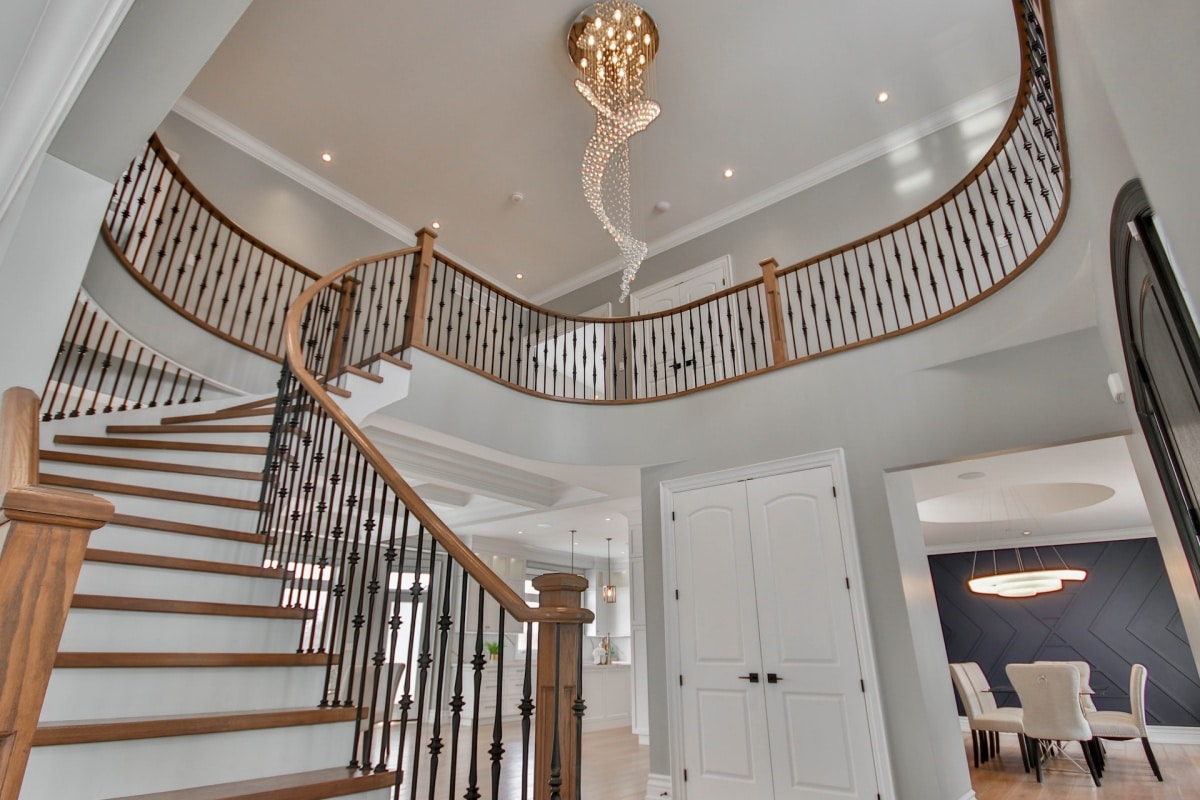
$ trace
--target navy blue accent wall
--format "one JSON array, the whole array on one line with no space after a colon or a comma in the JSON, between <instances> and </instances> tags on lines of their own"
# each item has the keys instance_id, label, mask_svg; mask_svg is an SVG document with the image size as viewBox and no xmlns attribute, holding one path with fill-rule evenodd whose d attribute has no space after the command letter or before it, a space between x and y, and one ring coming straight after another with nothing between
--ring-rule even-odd
<instances>
[{"instance_id":1,"label":"navy blue accent wall","mask_svg":"<svg viewBox=\"0 0 1200 800\"><path fill-rule=\"evenodd\" d=\"M1200 726L1200 681L1156 539L1139 539L1057 547L1069 566L1087 569L1090 576L1083 583L1067 583L1062 591L1025 599L988 597L970 593L965 583L971 575L973 552L930 556L929 560L949 662L978 661L993 685L1006 685L1005 664L1041 660L1083 660L1091 664L1095 703L1099 709L1129 710L1128 687L1131 664L1141 663L1148 668L1147 717L1150 724L1176 726ZM980 552L977 574L991 573L991 553ZM1052 549L1041 549L1048 566L1059 566ZM1017 705L1015 696L996 695L1001 704ZM1021 551L1027 563L1031 550Z\"/></svg>"}]
</instances>

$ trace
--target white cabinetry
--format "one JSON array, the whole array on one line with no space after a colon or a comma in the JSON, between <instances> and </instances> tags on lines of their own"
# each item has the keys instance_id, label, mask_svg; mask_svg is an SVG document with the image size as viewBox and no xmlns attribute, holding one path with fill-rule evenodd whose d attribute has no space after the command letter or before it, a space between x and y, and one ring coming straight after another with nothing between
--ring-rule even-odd
<instances>
[{"instance_id":1,"label":"white cabinetry","mask_svg":"<svg viewBox=\"0 0 1200 800\"><path fill-rule=\"evenodd\" d=\"M502 683L501 708L501 715L504 720L520 719L519 704L523 696L525 666L523 660L505 660L503 675L501 679L496 661L488 661L483 668L480 681L479 704L479 720L486 721L494 719L497 705L497 684ZM463 694L464 700L463 719L472 719L475 712L475 685L474 671L469 665L464 667L463 682ZM536 664L533 664L530 682L536 681Z\"/></svg>"},{"instance_id":2,"label":"white cabinetry","mask_svg":"<svg viewBox=\"0 0 1200 800\"><path fill-rule=\"evenodd\" d=\"M631 726L631 679L629 663L618 663L604 666L585 665L583 671L583 697L587 706L584 718L584 730L594 730Z\"/></svg>"}]
</instances>

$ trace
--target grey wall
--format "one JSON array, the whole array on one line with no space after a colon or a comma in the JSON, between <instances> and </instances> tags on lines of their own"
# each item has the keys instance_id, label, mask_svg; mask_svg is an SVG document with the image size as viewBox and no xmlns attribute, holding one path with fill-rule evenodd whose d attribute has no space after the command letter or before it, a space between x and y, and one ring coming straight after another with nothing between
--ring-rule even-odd
<instances>
[{"instance_id":1,"label":"grey wall","mask_svg":"<svg viewBox=\"0 0 1200 800\"><path fill-rule=\"evenodd\" d=\"M1081 660L1091 664L1095 706L1102 710L1130 710L1128 690L1131 665L1139 662L1148 668L1147 718L1151 725L1200 726L1200 679L1155 539L1141 539L1057 546L1058 553L1069 567L1088 570L1088 577L1082 583L1068 582L1061 591L1029 598L1003 598L973 594L967 588L976 554L967 552L929 557L949 662L977 661L994 685L1009 685L1004 667L1009 663L1026 663L1037 660ZM1000 571L1016 569L1014 551L1001 551L996 555ZM991 553L980 553L981 565L975 574L992 574ZM1047 548L1040 549L1047 566L1059 564L1056 554ZM1002 704L1019 705L1014 694L996 697ZM1021 550L1027 565L1033 556L1030 548Z\"/></svg>"},{"instance_id":2,"label":"grey wall","mask_svg":"<svg viewBox=\"0 0 1200 800\"><path fill-rule=\"evenodd\" d=\"M1012 108L1011 100L931 134L888 155L877 158L771 206L647 259L639 270L635 288L648 286L727 254L732 257L735 284L761 275L760 261L774 257L781 266L787 266L869 234L915 212L950 188L977 164L982 150L991 145ZM616 299L619 287L619 271L547 303L548 307L575 314ZM628 305L618 305L613 313L628 314Z\"/></svg>"},{"instance_id":3,"label":"grey wall","mask_svg":"<svg viewBox=\"0 0 1200 800\"><path fill-rule=\"evenodd\" d=\"M178 155L180 167L203 194L237 224L306 267L320 273L326 273L357 259L409 246L413 241L401 241L306 188L255 158L173 112L162 122L158 132L165 145Z\"/></svg>"}]
</instances>

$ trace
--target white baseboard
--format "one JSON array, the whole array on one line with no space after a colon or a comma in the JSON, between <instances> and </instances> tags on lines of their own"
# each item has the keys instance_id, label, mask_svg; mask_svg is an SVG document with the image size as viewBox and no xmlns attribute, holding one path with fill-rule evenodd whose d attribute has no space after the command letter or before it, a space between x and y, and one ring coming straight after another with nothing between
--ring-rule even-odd
<instances>
[{"instance_id":1,"label":"white baseboard","mask_svg":"<svg viewBox=\"0 0 1200 800\"><path fill-rule=\"evenodd\" d=\"M976 800L977 796L973 789L963 795L959 800Z\"/></svg>"},{"instance_id":2,"label":"white baseboard","mask_svg":"<svg viewBox=\"0 0 1200 800\"><path fill-rule=\"evenodd\" d=\"M1171 744L1200 745L1200 727L1172 726L1165 726L1147 725L1147 732L1152 743ZM970 730L966 717L960 717L960 728L964 733Z\"/></svg>"},{"instance_id":3,"label":"white baseboard","mask_svg":"<svg viewBox=\"0 0 1200 800\"><path fill-rule=\"evenodd\" d=\"M648 777L646 793L646 800L662 800L662 798L670 798L672 793L672 788L671 777L668 775L651 773Z\"/></svg>"}]
</instances>

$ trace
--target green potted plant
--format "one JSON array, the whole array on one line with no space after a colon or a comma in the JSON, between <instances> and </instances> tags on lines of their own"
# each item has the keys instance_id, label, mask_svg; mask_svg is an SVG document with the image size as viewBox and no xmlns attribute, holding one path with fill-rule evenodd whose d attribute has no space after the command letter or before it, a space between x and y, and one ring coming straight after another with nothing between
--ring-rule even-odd
<instances>
[{"instance_id":1,"label":"green potted plant","mask_svg":"<svg viewBox=\"0 0 1200 800\"><path fill-rule=\"evenodd\" d=\"M500 642L485 642L485 647L488 651L490 660L497 660L500 653L501 647Z\"/></svg>"}]
</instances>

